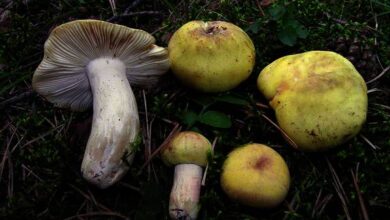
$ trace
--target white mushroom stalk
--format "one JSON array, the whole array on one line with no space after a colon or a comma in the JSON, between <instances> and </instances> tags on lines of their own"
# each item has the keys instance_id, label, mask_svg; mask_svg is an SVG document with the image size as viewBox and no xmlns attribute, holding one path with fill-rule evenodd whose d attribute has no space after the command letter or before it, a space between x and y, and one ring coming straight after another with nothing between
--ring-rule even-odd
<instances>
[{"instance_id":1,"label":"white mushroom stalk","mask_svg":"<svg viewBox=\"0 0 390 220\"><path fill-rule=\"evenodd\" d=\"M194 164L180 164L175 166L175 169L173 185L171 191L169 205L169 213L172 219L192 220L196 219L198 214L199 208L199 199L201 187L201 183L203 175L203 170L201 166Z\"/></svg>"},{"instance_id":2,"label":"white mushroom stalk","mask_svg":"<svg viewBox=\"0 0 390 220\"><path fill-rule=\"evenodd\" d=\"M91 133L87 144L81 169L84 178L91 182L104 188L110 185L124 175L128 169L128 164L133 160L133 154L130 143L133 143L139 131L139 120L136 101L128 81L126 77L125 66L122 61L116 59L106 58L98 58L90 63L87 67L87 73L93 96L93 117ZM121 159L126 156L127 161Z\"/></svg>"},{"instance_id":3,"label":"white mushroom stalk","mask_svg":"<svg viewBox=\"0 0 390 220\"><path fill-rule=\"evenodd\" d=\"M59 107L67 107L73 110L82 111L93 106L93 119L91 132L84 155L81 171L85 179L101 188L106 188L118 181L128 170L134 156L132 145L136 140L139 130L139 119L136 101L130 85L134 85L146 87L152 87L157 82L158 78L168 70L170 64L168 58L167 50L154 44L155 40L151 35L144 31L95 20L77 20L58 26L53 30L45 44L44 58L33 75L33 89Z\"/></svg>"},{"instance_id":4,"label":"white mushroom stalk","mask_svg":"<svg viewBox=\"0 0 390 220\"><path fill-rule=\"evenodd\" d=\"M189 131L185 131L179 133L173 137L169 144L161 152L163 161L169 165L175 165L175 169L173 185L170 196L169 207L169 212L171 219L180 220L196 220L200 208L199 201L200 192L203 175L203 167L206 167L208 155L212 153L211 143L202 135L196 132Z\"/></svg>"}]
</instances>

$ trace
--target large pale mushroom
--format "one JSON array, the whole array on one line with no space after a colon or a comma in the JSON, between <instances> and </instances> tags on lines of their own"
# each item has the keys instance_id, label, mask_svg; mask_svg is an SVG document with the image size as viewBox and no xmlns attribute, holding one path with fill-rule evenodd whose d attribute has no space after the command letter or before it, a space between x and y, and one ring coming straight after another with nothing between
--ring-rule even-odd
<instances>
[{"instance_id":1,"label":"large pale mushroom","mask_svg":"<svg viewBox=\"0 0 390 220\"><path fill-rule=\"evenodd\" d=\"M150 34L144 31L97 20L77 20L56 27L51 33L44 46L44 58L34 73L32 84L35 91L57 106L77 111L83 111L93 106L93 115L92 128L85 152L81 168L82 173L85 179L101 188L106 188L120 179L129 168L134 156L131 145L135 140L139 132L139 119L136 101L130 85L147 86L152 86L162 74L168 70L169 66L167 50L154 44L155 40Z\"/></svg>"}]
</instances>

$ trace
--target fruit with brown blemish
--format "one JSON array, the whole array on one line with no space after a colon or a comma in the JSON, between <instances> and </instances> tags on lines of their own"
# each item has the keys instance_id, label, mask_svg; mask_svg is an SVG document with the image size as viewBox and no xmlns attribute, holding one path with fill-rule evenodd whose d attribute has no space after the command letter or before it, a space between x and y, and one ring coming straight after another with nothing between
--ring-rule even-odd
<instances>
[{"instance_id":1,"label":"fruit with brown blemish","mask_svg":"<svg viewBox=\"0 0 390 220\"><path fill-rule=\"evenodd\" d=\"M253 43L247 34L240 28L232 23L221 21L212 21L208 22L198 21L190 21L177 30L171 38L168 46L169 56L171 63L171 68L176 77L186 85L194 89L204 92L220 92L229 90L237 86L243 81L248 78L253 68L255 61L255 49Z\"/></svg>"},{"instance_id":2,"label":"fruit with brown blemish","mask_svg":"<svg viewBox=\"0 0 390 220\"><path fill-rule=\"evenodd\" d=\"M184 131L175 135L166 147L162 150L161 155L164 162L168 165L175 165L175 169L173 185L170 196L169 207L169 212L171 219L196 219L199 209L199 200L202 176L203 176L203 168L207 163L208 156L212 153L211 144L204 136L196 132L188 131Z\"/></svg>"},{"instance_id":3,"label":"fruit with brown blemish","mask_svg":"<svg viewBox=\"0 0 390 220\"><path fill-rule=\"evenodd\" d=\"M270 105L275 111L278 123L285 132L295 143L299 149L306 151L322 151L342 144L355 136L360 130L366 119L367 109L367 88L364 80L349 61L340 55L336 53L328 51L312 51L304 53L286 56L278 59L267 66L262 70L258 78L257 83L258 88L269 101Z\"/></svg>"},{"instance_id":4,"label":"fruit with brown blemish","mask_svg":"<svg viewBox=\"0 0 390 220\"><path fill-rule=\"evenodd\" d=\"M267 208L271 208L276 206L284 200L288 192L290 184L290 177L289 170L283 158L273 149L265 145L253 143L237 148L229 153L223 165L221 177L221 187L230 198L238 201L243 204L254 207Z\"/></svg>"}]
</instances>

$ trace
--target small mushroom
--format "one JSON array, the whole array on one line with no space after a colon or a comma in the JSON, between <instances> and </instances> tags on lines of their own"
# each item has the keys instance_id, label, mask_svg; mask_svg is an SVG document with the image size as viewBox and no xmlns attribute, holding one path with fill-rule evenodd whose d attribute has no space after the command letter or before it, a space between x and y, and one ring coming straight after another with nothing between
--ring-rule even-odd
<instances>
[{"instance_id":1,"label":"small mushroom","mask_svg":"<svg viewBox=\"0 0 390 220\"><path fill-rule=\"evenodd\" d=\"M223 165L223 168L221 176L221 187L230 198L238 201L243 204L253 207L264 208L271 208L280 204L285 198L288 192L290 184L290 177L289 170L283 158L273 149L265 145L253 143L237 148L229 153L229 154Z\"/></svg>"},{"instance_id":2,"label":"small mushroom","mask_svg":"<svg viewBox=\"0 0 390 220\"><path fill-rule=\"evenodd\" d=\"M198 133L190 131L185 131L177 134L163 150L161 155L164 162L169 165L175 165L174 181L170 196L169 207L169 214L172 219L195 220L199 210L199 206L198 204L203 173L202 167L206 166L207 162L207 157L211 152L211 143L202 135Z\"/></svg>"},{"instance_id":3,"label":"small mushroom","mask_svg":"<svg viewBox=\"0 0 390 220\"><path fill-rule=\"evenodd\" d=\"M168 59L167 50L154 44L155 40L151 35L144 31L96 20L77 20L56 27L51 33L44 46L44 58L34 73L32 84L35 91L57 106L77 111L83 111L93 106L93 116L92 127L81 167L81 171L85 179L101 188L105 188L116 182L126 173L133 159L134 153L131 148L131 144L135 141L139 131L139 119L136 101L130 85L151 86L156 82L158 78L168 70L170 64Z\"/></svg>"}]
</instances>

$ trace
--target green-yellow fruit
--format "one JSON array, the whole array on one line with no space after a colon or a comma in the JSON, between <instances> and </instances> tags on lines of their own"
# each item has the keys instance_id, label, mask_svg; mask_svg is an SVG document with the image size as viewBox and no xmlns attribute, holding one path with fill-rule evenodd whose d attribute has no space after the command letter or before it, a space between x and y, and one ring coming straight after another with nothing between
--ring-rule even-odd
<instances>
[{"instance_id":1,"label":"green-yellow fruit","mask_svg":"<svg viewBox=\"0 0 390 220\"><path fill-rule=\"evenodd\" d=\"M269 208L274 207L281 203L285 198L288 192L290 184L290 176L288 168L283 158L273 149L265 145L253 143L245 145L234 150L229 154L223 165L223 168L221 176L221 185L226 194L231 198L249 206L264 208Z\"/></svg>"},{"instance_id":2,"label":"green-yellow fruit","mask_svg":"<svg viewBox=\"0 0 390 220\"><path fill-rule=\"evenodd\" d=\"M169 56L173 73L186 85L202 92L220 92L229 90L237 86L243 81L248 78L252 71L255 61L255 48L250 38L242 29L235 25L227 22L219 21L204 22L202 21L190 21L177 30L171 38L168 46Z\"/></svg>"},{"instance_id":3,"label":"green-yellow fruit","mask_svg":"<svg viewBox=\"0 0 390 220\"><path fill-rule=\"evenodd\" d=\"M349 61L337 53L326 51L311 51L299 54L286 56L276 60L264 68L259 75L257 82L258 88L270 102L270 104L275 111L277 120L280 126L297 145L299 149L306 151L316 151L325 150L343 143L355 136L360 130L366 119L367 109L367 88L364 80Z\"/></svg>"},{"instance_id":4,"label":"green-yellow fruit","mask_svg":"<svg viewBox=\"0 0 390 220\"><path fill-rule=\"evenodd\" d=\"M208 160L207 156L211 153L212 149L211 143L202 135L196 132L190 131L183 131L174 136L167 146L161 151L161 156L164 162L169 165L186 164L195 164L201 166L205 166Z\"/></svg>"}]
</instances>

